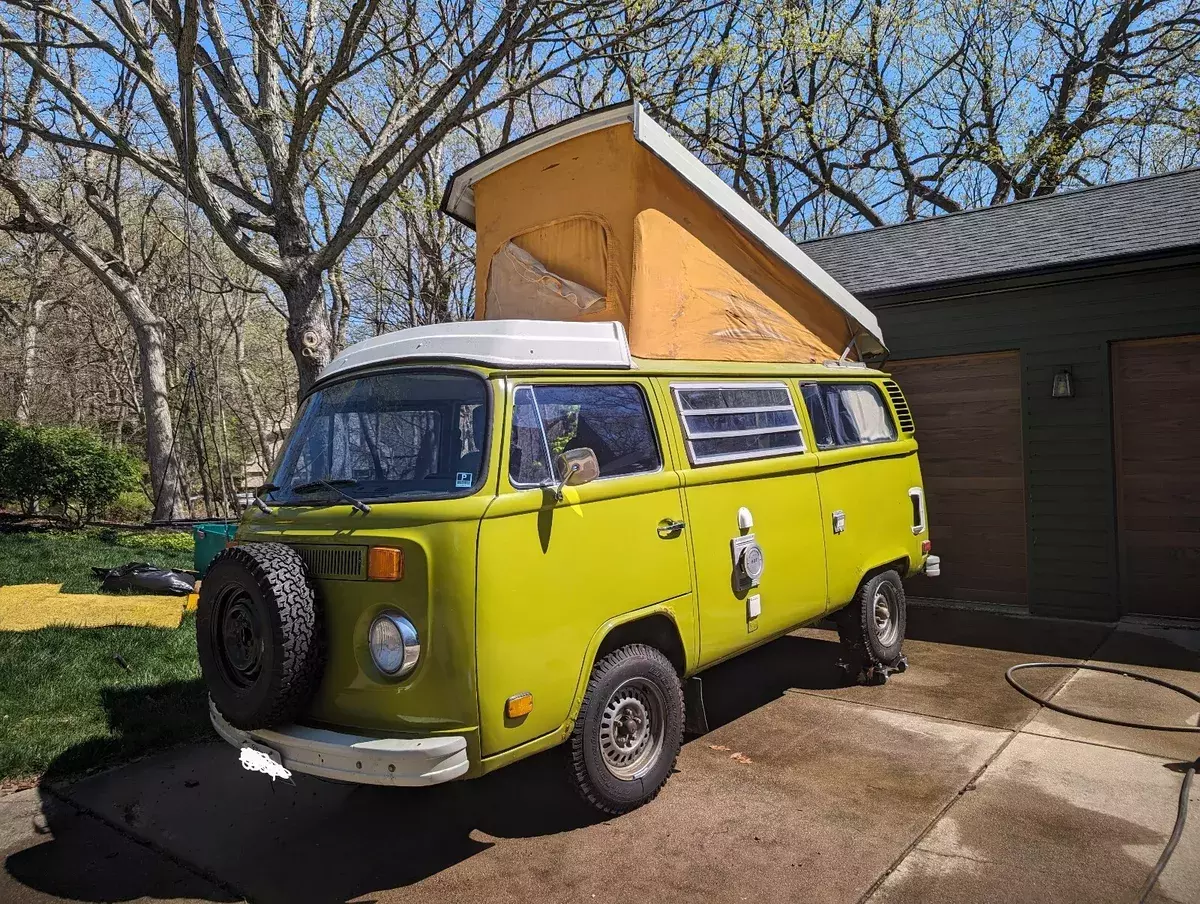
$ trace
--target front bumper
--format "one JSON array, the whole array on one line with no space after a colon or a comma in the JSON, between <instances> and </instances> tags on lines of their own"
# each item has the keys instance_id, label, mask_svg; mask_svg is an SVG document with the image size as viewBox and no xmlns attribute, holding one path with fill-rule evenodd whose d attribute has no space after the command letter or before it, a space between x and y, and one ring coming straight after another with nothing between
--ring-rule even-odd
<instances>
[{"instance_id":1,"label":"front bumper","mask_svg":"<svg viewBox=\"0 0 1200 904\"><path fill-rule=\"evenodd\" d=\"M209 701L210 719L218 734L234 747L255 746L268 748L278 754L284 766L292 771L353 783L399 786L425 786L449 781L464 775L469 769L466 737L460 736L436 736L414 739L380 738L361 736L295 725L278 730L243 731L229 724Z\"/></svg>"}]
</instances>

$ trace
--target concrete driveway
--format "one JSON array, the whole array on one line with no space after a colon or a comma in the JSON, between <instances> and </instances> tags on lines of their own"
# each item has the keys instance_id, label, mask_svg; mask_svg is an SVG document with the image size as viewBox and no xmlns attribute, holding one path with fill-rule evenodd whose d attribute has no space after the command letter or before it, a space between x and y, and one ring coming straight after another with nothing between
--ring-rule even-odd
<instances>
[{"instance_id":1,"label":"concrete driveway","mask_svg":"<svg viewBox=\"0 0 1200 904\"><path fill-rule=\"evenodd\" d=\"M1182 762L1200 755L1200 736L1129 731L1056 716L1010 690L1002 676L1008 665L1029 660L1120 662L1200 690L1200 631L1108 626L915 607L910 612L909 671L881 687L838 687L836 636L822 629L803 630L705 674L711 733L687 742L674 775L656 802L624 817L602 820L577 802L561 780L561 764L553 751L478 781L410 791L343 787L299 777L292 788L240 770L233 750L218 743L179 749L64 787L21 792L0 799L0 902L169 900L295 902L687 901L946 902L1132 902L1172 829ZM1072 669L1026 673L1028 685L1070 705L1128 718L1197 724L1197 708L1153 688ZM1190 822L1152 901L1200 904L1200 812ZM1200 810L1200 781L1191 800Z\"/></svg>"}]
</instances>

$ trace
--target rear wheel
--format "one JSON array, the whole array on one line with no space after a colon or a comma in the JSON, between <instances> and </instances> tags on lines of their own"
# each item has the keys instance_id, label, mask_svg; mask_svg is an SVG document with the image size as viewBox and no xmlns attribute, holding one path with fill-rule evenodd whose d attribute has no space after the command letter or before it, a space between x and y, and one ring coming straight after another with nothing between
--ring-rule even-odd
<instances>
[{"instance_id":1,"label":"rear wheel","mask_svg":"<svg viewBox=\"0 0 1200 904\"><path fill-rule=\"evenodd\" d=\"M903 585L897 571L887 570L874 576L862 584L853 602L838 614L837 623L841 640L856 661L848 663L872 677L876 674L886 675L888 671L902 670L906 664L901 651L906 627L906 600Z\"/></svg>"},{"instance_id":2,"label":"rear wheel","mask_svg":"<svg viewBox=\"0 0 1200 904\"><path fill-rule=\"evenodd\" d=\"M616 650L596 663L569 744L569 772L573 785L587 802L606 813L618 814L637 807L656 796L674 767L682 742L684 708L681 682L669 660L658 650L642 644L632 644Z\"/></svg>"}]
</instances>

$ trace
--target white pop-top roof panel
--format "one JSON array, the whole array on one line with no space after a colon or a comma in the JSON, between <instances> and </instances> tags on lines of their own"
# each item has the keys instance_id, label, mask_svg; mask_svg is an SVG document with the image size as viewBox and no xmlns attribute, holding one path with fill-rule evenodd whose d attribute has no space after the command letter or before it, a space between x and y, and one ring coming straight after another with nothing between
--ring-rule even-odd
<instances>
[{"instance_id":1,"label":"white pop-top roof panel","mask_svg":"<svg viewBox=\"0 0 1200 904\"><path fill-rule=\"evenodd\" d=\"M320 383L346 372L379 365L427 360L465 362L497 367L530 368L554 367L573 368L630 369L632 361L624 327L620 322L568 322L533 320L492 320L457 322L415 327L384 334L352 345L340 354L321 372Z\"/></svg>"},{"instance_id":2,"label":"white pop-top roof panel","mask_svg":"<svg viewBox=\"0 0 1200 904\"><path fill-rule=\"evenodd\" d=\"M455 173L447 187L442 206L447 213L473 227L475 220L473 185L481 179L523 158L578 136L626 122L632 122L635 139L718 207L726 217L750 235L812 285L885 348L883 337L876 316L851 293L807 255L774 225L746 201L648 115L639 103L630 103L577 117L525 137L503 147Z\"/></svg>"}]
</instances>

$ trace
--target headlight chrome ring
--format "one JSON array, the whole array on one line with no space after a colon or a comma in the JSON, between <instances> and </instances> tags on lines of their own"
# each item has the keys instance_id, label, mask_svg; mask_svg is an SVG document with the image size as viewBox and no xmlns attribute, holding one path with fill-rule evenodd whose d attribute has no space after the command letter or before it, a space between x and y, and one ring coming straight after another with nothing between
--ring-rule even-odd
<instances>
[{"instance_id":1,"label":"headlight chrome ring","mask_svg":"<svg viewBox=\"0 0 1200 904\"><path fill-rule=\"evenodd\" d=\"M372 622L369 631L368 645L373 663L380 672L391 678L404 678L414 670L420 657L421 648L417 630L411 621L399 612L389 611L380 614Z\"/></svg>"}]
</instances>

